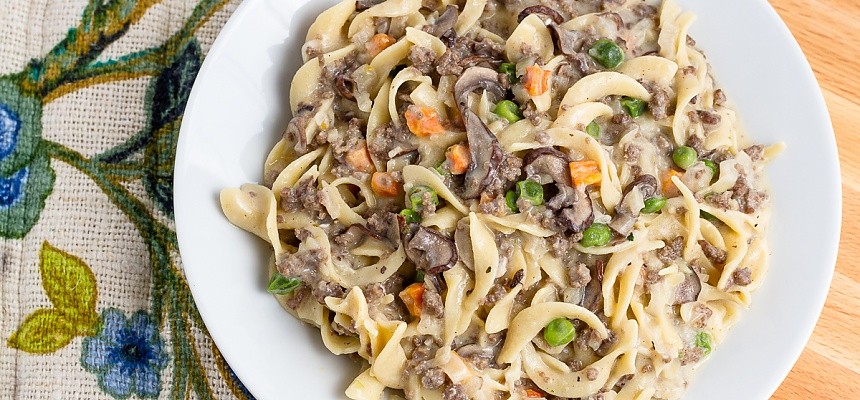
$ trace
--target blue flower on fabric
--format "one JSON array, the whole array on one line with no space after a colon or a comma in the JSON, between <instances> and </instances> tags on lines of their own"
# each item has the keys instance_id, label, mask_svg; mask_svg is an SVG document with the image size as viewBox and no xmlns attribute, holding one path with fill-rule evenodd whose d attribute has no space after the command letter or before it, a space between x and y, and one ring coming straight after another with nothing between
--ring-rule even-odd
<instances>
[{"instance_id":1,"label":"blue flower on fabric","mask_svg":"<svg viewBox=\"0 0 860 400\"><path fill-rule=\"evenodd\" d=\"M5 104L0 104L0 160L4 159L12 153L16 146L21 125L21 122L18 116Z\"/></svg>"},{"instance_id":2,"label":"blue flower on fabric","mask_svg":"<svg viewBox=\"0 0 860 400\"><path fill-rule=\"evenodd\" d=\"M115 398L124 399L134 394L142 398L156 398L161 390L161 372L168 364L168 357L158 328L145 311L138 311L128 319L120 310L111 308L104 311L101 317L102 328L97 336L88 337L83 340L81 363L85 369L96 374L101 388Z\"/></svg>"},{"instance_id":3,"label":"blue flower on fabric","mask_svg":"<svg viewBox=\"0 0 860 400\"><path fill-rule=\"evenodd\" d=\"M24 190L29 174L29 168L24 168L8 178L0 177L0 210L6 209L19 203L24 196Z\"/></svg>"}]
</instances>

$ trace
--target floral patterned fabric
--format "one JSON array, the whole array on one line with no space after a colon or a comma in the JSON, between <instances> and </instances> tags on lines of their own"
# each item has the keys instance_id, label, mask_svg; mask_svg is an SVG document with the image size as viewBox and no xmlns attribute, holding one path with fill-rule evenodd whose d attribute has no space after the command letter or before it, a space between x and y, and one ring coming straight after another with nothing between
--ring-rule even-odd
<instances>
[{"instance_id":1,"label":"floral patterned fabric","mask_svg":"<svg viewBox=\"0 0 860 400\"><path fill-rule=\"evenodd\" d=\"M0 0L0 293L0 399L251 398L211 341L183 277L173 222L173 162L183 110L204 56L239 0Z\"/></svg>"}]
</instances>

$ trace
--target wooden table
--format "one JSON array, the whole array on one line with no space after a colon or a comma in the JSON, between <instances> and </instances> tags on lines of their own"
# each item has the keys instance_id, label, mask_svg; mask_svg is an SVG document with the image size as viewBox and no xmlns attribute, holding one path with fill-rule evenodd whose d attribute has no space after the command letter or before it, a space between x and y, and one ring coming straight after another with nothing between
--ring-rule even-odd
<instances>
[{"instance_id":1,"label":"wooden table","mask_svg":"<svg viewBox=\"0 0 860 400\"><path fill-rule=\"evenodd\" d=\"M860 399L860 336L857 331L860 327L860 265L856 262L860 256L860 243L854 240L860 233L857 213L860 207L860 162L855 149L860 149L860 81L860 70L857 60L860 52L860 0L770 0L797 39L810 62L823 91L833 122L839 149L843 183L843 222L839 256L830 292L822 315L807 347L788 377L774 395L774 399Z\"/></svg>"}]
</instances>

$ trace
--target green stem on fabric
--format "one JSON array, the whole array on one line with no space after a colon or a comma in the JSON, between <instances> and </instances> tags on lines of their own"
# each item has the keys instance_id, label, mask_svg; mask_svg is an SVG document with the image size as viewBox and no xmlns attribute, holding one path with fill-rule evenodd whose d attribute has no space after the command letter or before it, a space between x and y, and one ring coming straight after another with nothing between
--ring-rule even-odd
<instances>
[{"instance_id":1,"label":"green stem on fabric","mask_svg":"<svg viewBox=\"0 0 860 400\"><path fill-rule=\"evenodd\" d=\"M55 84L45 86L43 103L48 103L58 98L87 86L104 83L141 77L158 75L168 63L164 61L174 58L194 36L197 30L207 22L212 16L216 12L229 2L229 0L202 0L194 9L182 28L169 38L164 44L112 60L85 65L81 65L64 73Z\"/></svg>"},{"instance_id":2,"label":"green stem on fabric","mask_svg":"<svg viewBox=\"0 0 860 400\"><path fill-rule=\"evenodd\" d=\"M98 168L106 171L105 176L112 180L123 182L131 182L143 178L147 172L147 167L143 162L137 161L122 161L124 162L110 163L98 162Z\"/></svg>"},{"instance_id":3,"label":"green stem on fabric","mask_svg":"<svg viewBox=\"0 0 860 400\"><path fill-rule=\"evenodd\" d=\"M40 60L34 60L26 67L22 86L24 90L44 96L62 83L68 74L89 64L98 58L110 44L125 35L131 25L139 21L152 6L162 0L114 0L107 2L100 0L90 0L84 10L80 23L69 31L65 38L56 45Z\"/></svg>"}]
</instances>

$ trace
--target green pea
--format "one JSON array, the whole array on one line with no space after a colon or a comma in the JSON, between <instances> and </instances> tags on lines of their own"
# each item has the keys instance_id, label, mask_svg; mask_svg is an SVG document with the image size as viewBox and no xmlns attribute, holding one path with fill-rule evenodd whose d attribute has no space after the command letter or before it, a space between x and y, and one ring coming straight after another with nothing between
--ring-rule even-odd
<instances>
[{"instance_id":1,"label":"green pea","mask_svg":"<svg viewBox=\"0 0 860 400\"><path fill-rule=\"evenodd\" d=\"M421 221L421 214L418 212L412 209L403 209L399 214L404 217L407 223L417 223Z\"/></svg>"},{"instance_id":2,"label":"green pea","mask_svg":"<svg viewBox=\"0 0 860 400\"><path fill-rule=\"evenodd\" d=\"M506 119L511 123L517 122L523 118L519 108L515 102L508 100L501 100L496 106L492 112Z\"/></svg>"},{"instance_id":3,"label":"green pea","mask_svg":"<svg viewBox=\"0 0 860 400\"><path fill-rule=\"evenodd\" d=\"M721 221L718 218L711 214L705 211L701 210L700 211L700 217L712 223L716 223Z\"/></svg>"},{"instance_id":4,"label":"green pea","mask_svg":"<svg viewBox=\"0 0 860 400\"><path fill-rule=\"evenodd\" d=\"M592 57L599 63L607 68L613 69L619 66L624 59L624 51L613 41L609 39L601 39L594 43L588 53Z\"/></svg>"},{"instance_id":5,"label":"green pea","mask_svg":"<svg viewBox=\"0 0 860 400\"><path fill-rule=\"evenodd\" d=\"M622 106L631 117L636 118L642 115L645 111L647 107L647 103L642 100L624 96L620 101Z\"/></svg>"},{"instance_id":6,"label":"green pea","mask_svg":"<svg viewBox=\"0 0 860 400\"><path fill-rule=\"evenodd\" d=\"M707 167L712 171L713 180L717 179L719 175L719 169L718 165L714 162L710 160L702 160L702 161L705 165Z\"/></svg>"},{"instance_id":7,"label":"green pea","mask_svg":"<svg viewBox=\"0 0 860 400\"><path fill-rule=\"evenodd\" d=\"M666 204L666 199L661 196L657 196L646 199L644 202L644 206L641 212L643 213L650 214L659 212Z\"/></svg>"},{"instance_id":8,"label":"green pea","mask_svg":"<svg viewBox=\"0 0 860 400\"><path fill-rule=\"evenodd\" d=\"M516 69L516 65L512 63L501 63L498 69L499 72L507 75L510 83L513 84L519 82L519 78L518 78Z\"/></svg>"},{"instance_id":9,"label":"green pea","mask_svg":"<svg viewBox=\"0 0 860 400\"><path fill-rule=\"evenodd\" d=\"M711 336L706 332L699 332L696 336L695 342L696 346L703 349L706 356L712 351Z\"/></svg>"},{"instance_id":10,"label":"green pea","mask_svg":"<svg viewBox=\"0 0 860 400\"><path fill-rule=\"evenodd\" d=\"M528 179L521 181L516 183L516 193L519 198L529 201L536 206L542 205L544 201L543 187L537 182L533 180Z\"/></svg>"},{"instance_id":11,"label":"green pea","mask_svg":"<svg viewBox=\"0 0 860 400\"><path fill-rule=\"evenodd\" d=\"M544 328L543 335L548 344L553 347L565 345L573 341L576 335L576 331L571 321L566 318L558 318L553 320Z\"/></svg>"},{"instance_id":12,"label":"green pea","mask_svg":"<svg viewBox=\"0 0 860 400\"><path fill-rule=\"evenodd\" d=\"M505 197L506 204L511 213L518 213L519 211L517 203L518 196L514 190L510 190L506 192Z\"/></svg>"},{"instance_id":13,"label":"green pea","mask_svg":"<svg viewBox=\"0 0 860 400\"><path fill-rule=\"evenodd\" d=\"M691 147L687 146L680 146L675 149L673 153L673 160L676 165L680 168L685 170L695 164L698 158L696 150Z\"/></svg>"},{"instance_id":14,"label":"green pea","mask_svg":"<svg viewBox=\"0 0 860 400\"><path fill-rule=\"evenodd\" d=\"M627 237L626 239L629 241L634 241L635 239L635 237L633 233L630 233Z\"/></svg>"},{"instance_id":15,"label":"green pea","mask_svg":"<svg viewBox=\"0 0 860 400\"><path fill-rule=\"evenodd\" d=\"M612 233L608 225L601 223L594 223L584 231L582 239L580 240L580 244L585 247L597 247L606 245L612 239Z\"/></svg>"},{"instance_id":16,"label":"green pea","mask_svg":"<svg viewBox=\"0 0 860 400\"><path fill-rule=\"evenodd\" d=\"M595 138L595 139L599 138L600 134L600 126L595 122L597 121L593 121L587 125L586 129L586 133Z\"/></svg>"},{"instance_id":17,"label":"green pea","mask_svg":"<svg viewBox=\"0 0 860 400\"><path fill-rule=\"evenodd\" d=\"M279 295L284 295L292 292L302 284L302 281L296 278L287 277L277 272L271 277L267 287L267 291L272 294Z\"/></svg>"},{"instance_id":18,"label":"green pea","mask_svg":"<svg viewBox=\"0 0 860 400\"><path fill-rule=\"evenodd\" d=\"M439 202L438 193L428 186L420 185L418 186L414 186L409 192L408 197L410 205L412 210L418 211L422 210L424 206L423 202L425 193L430 193L430 200L434 205L438 206Z\"/></svg>"}]
</instances>

